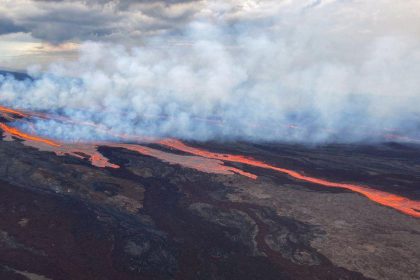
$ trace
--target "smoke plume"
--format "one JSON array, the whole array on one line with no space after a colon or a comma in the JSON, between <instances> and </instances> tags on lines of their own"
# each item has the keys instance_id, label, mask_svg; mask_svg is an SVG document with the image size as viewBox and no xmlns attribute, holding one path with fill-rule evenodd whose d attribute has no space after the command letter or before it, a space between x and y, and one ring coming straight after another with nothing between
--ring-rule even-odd
<instances>
[{"instance_id":1,"label":"smoke plume","mask_svg":"<svg viewBox=\"0 0 420 280\"><path fill-rule=\"evenodd\" d=\"M19 81L7 76L0 78L0 104L26 109L53 112L77 121L73 124L50 120L37 120L35 126L38 132L53 138L74 140L106 138L91 127L76 125L77 122L88 122L121 133L200 140L241 140L262 141L329 142L382 141L385 134L398 134L401 139L419 136L420 126L420 23L416 1L399 2L382 0L374 3L370 1L311 1L299 4L273 1L263 1L244 15L231 12L227 15L208 17L204 11L215 7L203 7L203 12L176 34L162 34L149 38L138 47L128 47L121 44L102 42L86 42L81 45L79 60L71 62L53 63L46 71L32 66L29 72L35 79Z\"/></svg>"}]
</instances>

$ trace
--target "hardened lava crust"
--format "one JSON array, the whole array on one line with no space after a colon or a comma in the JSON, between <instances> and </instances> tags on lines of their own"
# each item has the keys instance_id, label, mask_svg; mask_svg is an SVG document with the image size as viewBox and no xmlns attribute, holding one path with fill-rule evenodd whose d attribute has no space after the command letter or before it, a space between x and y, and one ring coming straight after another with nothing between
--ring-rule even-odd
<instances>
[{"instance_id":1,"label":"hardened lava crust","mask_svg":"<svg viewBox=\"0 0 420 280\"><path fill-rule=\"evenodd\" d=\"M420 279L420 222L415 207L420 199L420 146L401 144L303 146L282 144L218 143L186 143L189 147L221 154L240 155L325 180L367 186L372 196L344 188L328 187L273 170L236 161L205 158L204 154L193 154L187 149L176 150L167 145L152 143L141 147L98 145L93 160L84 152L58 155L52 150L37 148L12 134L3 133L0 150L0 279L277 279ZM406 199L414 208L407 212L383 204L375 197L384 194L396 199ZM91 164L98 154L107 159L109 163Z\"/></svg>"}]
</instances>

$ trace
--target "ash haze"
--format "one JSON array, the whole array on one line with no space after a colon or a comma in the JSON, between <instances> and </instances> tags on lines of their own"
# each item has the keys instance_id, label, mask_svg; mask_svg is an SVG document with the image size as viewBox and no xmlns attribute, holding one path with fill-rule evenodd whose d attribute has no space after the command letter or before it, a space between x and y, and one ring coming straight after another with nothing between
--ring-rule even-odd
<instances>
[{"instance_id":1,"label":"ash haze","mask_svg":"<svg viewBox=\"0 0 420 280\"><path fill-rule=\"evenodd\" d=\"M0 49L10 50L0 60L6 68L14 68L13 64L26 66L35 80L17 81L10 77L1 77L0 104L20 108L55 112L78 120L89 121L121 133L181 138L195 140L221 140L284 141L318 143L335 142L385 141L384 135L399 134L397 140L415 140L420 134L420 2L416 0L396 1L332 1L191 1L104 1L0 1L0 11L4 17L0 22ZM73 140L102 138L94 130L52 121L39 120L35 123L39 133L53 138ZM25 61L34 61L38 65L25 65ZM12 45L7 38L15 38Z\"/></svg>"}]
</instances>

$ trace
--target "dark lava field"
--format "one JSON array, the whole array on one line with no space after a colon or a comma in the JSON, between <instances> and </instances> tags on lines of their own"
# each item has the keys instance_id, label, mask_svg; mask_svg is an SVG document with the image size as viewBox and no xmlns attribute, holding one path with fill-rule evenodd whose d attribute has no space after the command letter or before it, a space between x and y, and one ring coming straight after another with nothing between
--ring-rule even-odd
<instances>
[{"instance_id":1,"label":"dark lava field","mask_svg":"<svg viewBox=\"0 0 420 280\"><path fill-rule=\"evenodd\" d=\"M420 279L420 220L418 216L420 195L420 146L392 143L368 146L334 145L315 147L280 144L219 143L189 143L184 145L211 152L249 157L271 165L329 181L365 186L362 191L326 186L282 172L241 162L215 159L207 163L204 155L153 143L144 145L147 152L142 153L122 147L99 145L96 151L120 168L94 166L85 156L62 155L30 145L28 141L16 134L4 133L0 146L0 279L60 280L65 279L274 279ZM207 169L210 164L216 164L215 171Z\"/></svg>"}]
</instances>

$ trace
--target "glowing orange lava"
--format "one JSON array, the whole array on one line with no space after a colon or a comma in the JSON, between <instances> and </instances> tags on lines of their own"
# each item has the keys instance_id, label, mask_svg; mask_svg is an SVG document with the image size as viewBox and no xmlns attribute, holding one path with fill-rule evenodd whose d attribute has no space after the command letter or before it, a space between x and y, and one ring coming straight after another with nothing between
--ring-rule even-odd
<instances>
[{"instance_id":1,"label":"glowing orange lava","mask_svg":"<svg viewBox=\"0 0 420 280\"><path fill-rule=\"evenodd\" d=\"M137 152L144 155L151 156L171 164L178 164L182 166L195 169L203 172L230 175L236 173L256 180L256 175L249 173L233 167L225 166L222 161L194 156L185 156L172 154L136 144L125 144L109 142L85 143L60 143L26 133L2 123L0 123L0 128L10 136L16 137L26 141L26 145L34 147L40 150L53 152L58 155L68 155L83 159L88 159L94 166L103 168L107 167L114 168L119 168L119 166L110 162L109 159L104 156L97 150L98 146L118 147ZM150 142L155 140L150 138L120 134L115 134L100 127L96 127L99 131L107 132L113 136L127 140L132 140L138 142ZM29 113L26 115L14 110L5 108L4 112L16 114L20 116L33 116L45 118L49 118L48 114ZM66 118L61 118L61 120L66 122L73 121ZM80 125L94 126L94 124L88 123L84 123ZM50 119L56 119L53 115ZM32 130L35 131L35 129L32 125Z\"/></svg>"},{"instance_id":2,"label":"glowing orange lava","mask_svg":"<svg viewBox=\"0 0 420 280\"><path fill-rule=\"evenodd\" d=\"M229 175L235 173L254 179L258 178L256 175L246 172L234 167L225 166L223 161L202 157L194 156L189 156L173 154L162 151L148 147L135 144L123 144L115 143L113 144L109 143L105 146L111 147L115 147L124 148L128 150L134 151L141 154L153 157L172 164L178 164L182 166L198 170L203 172Z\"/></svg>"},{"instance_id":3,"label":"glowing orange lava","mask_svg":"<svg viewBox=\"0 0 420 280\"><path fill-rule=\"evenodd\" d=\"M172 139L168 139L157 141L155 139L143 137L120 134L116 134L105 128L89 122L78 123L64 117L56 116L52 116L42 113L23 112L16 110L0 106L0 113L8 116L14 120L14 116L23 117L38 117L56 119L65 122L71 122L76 124L93 126L100 131L108 133L113 136L130 141L141 142L156 142L162 145L191 154L196 156L176 155L136 144L124 144L107 142L101 143L60 143L44 138L32 135L21 131L15 128L0 122L0 127L9 137L13 136L21 139L26 140L27 144L43 150L53 151L58 155L62 155L66 154L81 158L88 158L92 164L98 167L104 167L119 168L118 165L113 164L97 150L98 145L113 147L119 147L157 158L172 164L179 164L183 166L210 173L227 174L231 174L236 173L252 179L257 179L256 175L249 173L237 168L224 165L224 161L240 163L260 168L272 170L282 173L299 180L327 187L346 189L363 195L373 201L385 206L391 207L401 212L420 219L420 202L416 201L400 196L377 190L364 186L352 184L335 182L305 175L289 169L276 167L261 161L239 155L216 153L189 146L178 140Z\"/></svg>"},{"instance_id":4,"label":"glowing orange lava","mask_svg":"<svg viewBox=\"0 0 420 280\"><path fill-rule=\"evenodd\" d=\"M0 129L14 136L18 137L22 139L34 141L49 145L51 146L58 147L61 145L51 140L39 137L24 133L17 129L12 127L10 127L2 123L0 123Z\"/></svg>"},{"instance_id":5,"label":"glowing orange lava","mask_svg":"<svg viewBox=\"0 0 420 280\"><path fill-rule=\"evenodd\" d=\"M0 112L3 113L16 115L20 117L27 117L27 115L19 111L12 109L6 107L0 106Z\"/></svg>"},{"instance_id":6,"label":"glowing orange lava","mask_svg":"<svg viewBox=\"0 0 420 280\"><path fill-rule=\"evenodd\" d=\"M189 146L178 140L172 139L166 139L159 142L160 144L185 152L203 157L241 163L261 168L272 170L286 174L296 179L328 187L347 189L363 195L375 202L385 206L391 207L401 212L420 219L420 202L416 201L400 196L377 190L363 186L353 184L333 182L327 180L304 175L292 170L276 167L260 161L247 157L236 155L215 153Z\"/></svg>"}]
</instances>

